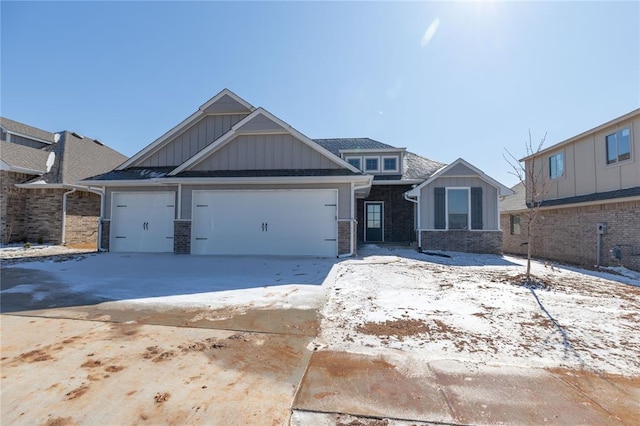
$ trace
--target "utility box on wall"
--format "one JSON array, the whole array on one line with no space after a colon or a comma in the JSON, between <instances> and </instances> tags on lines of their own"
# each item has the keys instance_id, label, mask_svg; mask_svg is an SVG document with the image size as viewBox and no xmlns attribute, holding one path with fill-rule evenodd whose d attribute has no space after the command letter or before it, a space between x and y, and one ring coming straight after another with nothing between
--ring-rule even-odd
<instances>
[{"instance_id":1,"label":"utility box on wall","mask_svg":"<svg viewBox=\"0 0 640 426\"><path fill-rule=\"evenodd\" d=\"M596 224L596 233L599 234L607 234L607 222L600 222Z\"/></svg>"}]
</instances>

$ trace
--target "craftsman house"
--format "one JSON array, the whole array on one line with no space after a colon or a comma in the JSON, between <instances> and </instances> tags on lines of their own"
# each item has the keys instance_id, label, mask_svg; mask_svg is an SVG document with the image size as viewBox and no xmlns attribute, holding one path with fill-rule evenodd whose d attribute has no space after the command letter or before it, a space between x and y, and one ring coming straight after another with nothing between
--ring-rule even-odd
<instances>
[{"instance_id":1,"label":"craftsman house","mask_svg":"<svg viewBox=\"0 0 640 426\"><path fill-rule=\"evenodd\" d=\"M113 251L169 252L191 254L340 256L353 254L359 242L398 242L407 244L417 240L416 218L417 206L426 199L407 197L406 193L424 182L445 165L368 138L312 140L264 109L255 107L225 88L194 113L114 170L85 180L86 185L104 187L101 248ZM482 229L497 231L497 195L486 202L496 220L483 222ZM482 197L492 197L489 190Z\"/></svg>"},{"instance_id":2,"label":"craftsman house","mask_svg":"<svg viewBox=\"0 0 640 426\"><path fill-rule=\"evenodd\" d=\"M536 153L521 160L529 171L535 163L535 173L540 177L544 190L541 198L539 218L535 226L531 243L533 256L577 264L609 266L621 264L631 269L640 270L640 159L640 108ZM527 253L527 209L532 199L524 184L514 186L515 195L507 198L502 205L501 218L502 226L505 230L504 251L510 253Z\"/></svg>"},{"instance_id":3,"label":"craftsman house","mask_svg":"<svg viewBox=\"0 0 640 426\"><path fill-rule=\"evenodd\" d=\"M96 247L98 238L98 219L100 215L101 190L78 183L81 179L110 170L127 159L125 156L106 146L102 142L67 131L52 133L6 118L0 118L0 174L1 242L5 244L16 242L70 244Z\"/></svg>"}]
</instances>

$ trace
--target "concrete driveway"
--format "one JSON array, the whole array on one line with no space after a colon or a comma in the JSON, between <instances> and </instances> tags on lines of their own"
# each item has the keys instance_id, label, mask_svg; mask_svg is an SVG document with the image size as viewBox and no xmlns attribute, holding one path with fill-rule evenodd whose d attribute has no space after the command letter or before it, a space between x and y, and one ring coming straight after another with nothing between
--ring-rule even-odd
<instances>
[{"instance_id":1,"label":"concrete driveway","mask_svg":"<svg viewBox=\"0 0 640 426\"><path fill-rule=\"evenodd\" d=\"M327 349L317 337L319 333L319 310L326 302L325 292L334 284L340 288L350 285L343 264L330 259L288 258L202 258L198 257L101 254L60 261L24 263L2 269L2 298L4 313L0 317L1 353L0 424L76 425L81 424L350 425L492 424L636 424L640 422L640 383L637 378L564 369L516 368L465 361L424 359L410 352L397 351L375 356Z\"/></svg>"}]
</instances>

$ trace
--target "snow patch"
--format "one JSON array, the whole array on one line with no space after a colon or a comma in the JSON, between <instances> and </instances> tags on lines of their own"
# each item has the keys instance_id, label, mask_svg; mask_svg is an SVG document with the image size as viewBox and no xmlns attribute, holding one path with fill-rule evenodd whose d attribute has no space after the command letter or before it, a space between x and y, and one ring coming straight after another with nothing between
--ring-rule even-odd
<instances>
[{"instance_id":1,"label":"snow patch","mask_svg":"<svg viewBox=\"0 0 640 426\"><path fill-rule=\"evenodd\" d=\"M51 169L55 162L55 154L54 152L50 152L46 162L46 172L49 173Z\"/></svg>"}]
</instances>

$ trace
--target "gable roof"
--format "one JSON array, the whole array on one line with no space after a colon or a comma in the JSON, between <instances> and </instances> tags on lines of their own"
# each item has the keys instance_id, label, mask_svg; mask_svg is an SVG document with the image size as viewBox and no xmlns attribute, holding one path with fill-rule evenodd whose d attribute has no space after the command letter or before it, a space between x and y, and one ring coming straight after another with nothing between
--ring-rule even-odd
<instances>
[{"instance_id":1,"label":"gable roof","mask_svg":"<svg viewBox=\"0 0 640 426\"><path fill-rule=\"evenodd\" d=\"M46 163L49 153L43 150L5 141L0 141L0 160L9 166L12 171L24 173L42 175L46 169Z\"/></svg>"},{"instance_id":2,"label":"gable roof","mask_svg":"<svg viewBox=\"0 0 640 426\"><path fill-rule=\"evenodd\" d=\"M297 139L333 162L344 168L360 175L361 171L339 157L334 155L329 151L324 148L266 110L261 107L259 107L246 117L234 125L230 130L183 163L170 173L169 176L175 176L187 170L203 161L219 149L234 139L238 134L242 134L242 129L254 120L265 119L272 123L277 131L281 133L287 133Z\"/></svg>"},{"instance_id":3,"label":"gable roof","mask_svg":"<svg viewBox=\"0 0 640 426\"><path fill-rule=\"evenodd\" d=\"M138 162L162 147L171 141L173 137L177 136L182 132L209 114L215 114L224 111L227 113L230 111L216 108L216 105L223 104L230 107L236 112L250 113L256 109L253 106L228 89L225 88L198 108L198 110L137 153L131 157L116 169L123 170L129 167L133 167Z\"/></svg>"},{"instance_id":4,"label":"gable roof","mask_svg":"<svg viewBox=\"0 0 640 426\"><path fill-rule=\"evenodd\" d=\"M39 149L5 141L0 141L0 159L9 166L13 171L39 175L24 184L28 186L37 182L38 185L47 184L55 185L64 184L75 184L84 178L109 171L123 162L128 158L97 140L84 137L68 131L59 132L58 141Z\"/></svg>"},{"instance_id":5,"label":"gable roof","mask_svg":"<svg viewBox=\"0 0 640 426\"><path fill-rule=\"evenodd\" d=\"M435 172L431 177L416 187L406 193L409 196L415 197L419 195L421 189L449 171L460 165L464 166L471 170L477 177L493 186L499 190L499 195L509 195L513 194L513 191L499 182L487 175L479 169L461 158L458 158L457 160Z\"/></svg>"},{"instance_id":6,"label":"gable roof","mask_svg":"<svg viewBox=\"0 0 640 426\"><path fill-rule=\"evenodd\" d=\"M500 203L500 211L502 212L517 211L526 210L527 208L525 200L526 194L526 189L524 183L520 182L512 187L513 195L506 196Z\"/></svg>"},{"instance_id":7,"label":"gable roof","mask_svg":"<svg viewBox=\"0 0 640 426\"><path fill-rule=\"evenodd\" d=\"M42 142L50 144L55 143L55 134L32 126L3 117L0 117L0 126L11 133L36 139Z\"/></svg>"}]
</instances>

